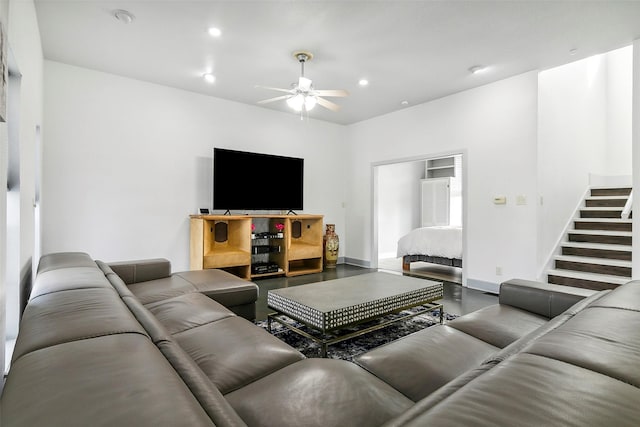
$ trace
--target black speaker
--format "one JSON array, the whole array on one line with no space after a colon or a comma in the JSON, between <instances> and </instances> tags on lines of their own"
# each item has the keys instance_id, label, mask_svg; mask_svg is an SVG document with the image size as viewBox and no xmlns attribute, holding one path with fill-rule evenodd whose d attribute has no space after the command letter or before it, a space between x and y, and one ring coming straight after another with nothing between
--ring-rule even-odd
<instances>
[{"instance_id":1,"label":"black speaker","mask_svg":"<svg viewBox=\"0 0 640 427\"><path fill-rule=\"evenodd\" d=\"M302 233L302 225L301 221L293 221L292 224L292 237L295 238L300 238Z\"/></svg>"},{"instance_id":2,"label":"black speaker","mask_svg":"<svg viewBox=\"0 0 640 427\"><path fill-rule=\"evenodd\" d=\"M216 222L214 226L214 240L217 242L223 242L227 241L228 237L228 224L225 222Z\"/></svg>"}]
</instances>

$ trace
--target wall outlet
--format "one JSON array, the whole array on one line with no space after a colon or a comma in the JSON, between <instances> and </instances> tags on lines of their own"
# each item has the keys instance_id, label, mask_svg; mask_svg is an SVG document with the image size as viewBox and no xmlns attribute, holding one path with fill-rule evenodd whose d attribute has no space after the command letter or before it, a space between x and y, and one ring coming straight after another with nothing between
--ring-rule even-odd
<instances>
[{"instance_id":1,"label":"wall outlet","mask_svg":"<svg viewBox=\"0 0 640 427\"><path fill-rule=\"evenodd\" d=\"M495 270L495 274L498 276L501 276L502 274L502 267L498 266L497 266Z\"/></svg>"}]
</instances>

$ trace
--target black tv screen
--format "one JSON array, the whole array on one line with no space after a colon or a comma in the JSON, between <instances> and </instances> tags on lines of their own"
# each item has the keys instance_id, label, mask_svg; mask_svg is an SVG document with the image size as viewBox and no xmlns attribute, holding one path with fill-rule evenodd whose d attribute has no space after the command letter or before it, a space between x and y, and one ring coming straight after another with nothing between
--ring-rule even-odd
<instances>
[{"instance_id":1,"label":"black tv screen","mask_svg":"<svg viewBox=\"0 0 640 427\"><path fill-rule=\"evenodd\" d=\"M240 151L218 148L213 148L213 209L230 210L303 210L304 159L298 158Z\"/></svg>"}]
</instances>

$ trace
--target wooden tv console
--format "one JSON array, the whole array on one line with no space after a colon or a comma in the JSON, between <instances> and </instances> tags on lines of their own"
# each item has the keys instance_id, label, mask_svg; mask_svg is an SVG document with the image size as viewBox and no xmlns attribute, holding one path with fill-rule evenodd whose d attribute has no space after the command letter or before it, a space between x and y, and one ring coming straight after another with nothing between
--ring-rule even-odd
<instances>
[{"instance_id":1,"label":"wooden tv console","mask_svg":"<svg viewBox=\"0 0 640 427\"><path fill-rule=\"evenodd\" d=\"M259 215L190 215L190 269L195 270L211 268L220 268L246 279L281 275L292 276L320 272L323 268L323 215L300 214L296 215Z\"/></svg>"}]
</instances>

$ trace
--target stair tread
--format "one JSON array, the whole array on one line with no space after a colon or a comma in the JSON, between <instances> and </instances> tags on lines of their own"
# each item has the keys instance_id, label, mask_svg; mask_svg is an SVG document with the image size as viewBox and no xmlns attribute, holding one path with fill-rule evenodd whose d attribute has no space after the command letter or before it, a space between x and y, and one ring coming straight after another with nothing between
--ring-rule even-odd
<instances>
[{"instance_id":1,"label":"stair tread","mask_svg":"<svg viewBox=\"0 0 640 427\"><path fill-rule=\"evenodd\" d=\"M581 207L578 209L585 211L606 211L617 210L621 211L625 208L623 207L618 207L614 206L608 207L589 207L583 206L585 207Z\"/></svg>"},{"instance_id":2,"label":"stair tread","mask_svg":"<svg viewBox=\"0 0 640 427\"><path fill-rule=\"evenodd\" d=\"M615 218L577 218L573 220L576 222L592 222L613 223L627 223L631 224L632 223L632 219Z\"/></svg>"},{"instance_id":3,"label":"stair tread","mask_svg":"<svg viewBox=\"0 0 640 427\"><path fill-rule=\"evenodd\" d=\"M633 233L628 231L606 230L600 230L578 229L572 229L567 231L570 234L592 235L609 236L620 236L631 237Z\"/></svg>"},{"instance_id":4,"label":"stair tread","mask_svg":"<svg viewBox=\"0 0 640 427\"><path fill-rule=\"evenodd\" d=\"M621 260L602 258L597 258L576 256L564 255L558 255L554 258L557 260L572 262L582 263L587 264L593 264L632 268L632 261Z\"/></svg>"},{"instance_id":5,"label":"stair tread","mask_svg":"<svg viewBox=\"0 0 640 427\"><path fill-rule=\"evenodd\" d=\"M630 279L625 277L593 273L579 272L570 270L558 269L551 269L547 271L548 275L558 276L577 279L584 280L594 281L622 285L630 281Z\"/></svg>"},{"instance_id":6,"label":"stair tread","mask_svg":"<svg viewBox=\"0 0 640 427\"><path fill-rule=\"evenodd\" d=\"M590 249L608 250L623 251L627 251L631 252L633 246L629 245L603 244L601 243L579 242L562 242L560 246L566 247L570 247Z\"/></svg>"},{"instance_id":7,"label":"stair tread","mask_svg":"<svg viewBox=\"0 0 640 427\"><path fill-rule=\"evenodd\" d=\"M584 199L587 200L625 200L629 198L628 196L610 195L612 196L588 196Z\"/></svg>"}]
</instances>

